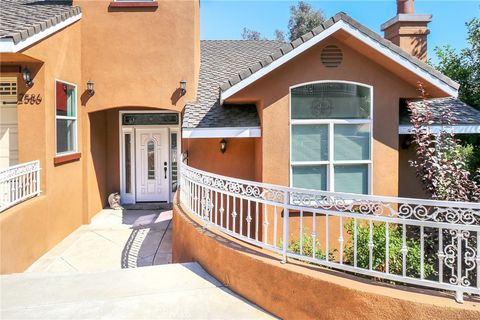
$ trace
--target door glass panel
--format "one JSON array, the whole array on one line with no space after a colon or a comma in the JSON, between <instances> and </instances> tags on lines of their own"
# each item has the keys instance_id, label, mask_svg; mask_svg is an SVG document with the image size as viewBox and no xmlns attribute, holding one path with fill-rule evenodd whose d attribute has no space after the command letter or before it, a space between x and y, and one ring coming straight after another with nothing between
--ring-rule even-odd
<instances>
[{"instance_id":1,"label":"door glass panel","mask_svg":"<svg viewBox=\"0 0 480 320\"><path fill-rule=\"evenodd\" d=\"M334 167L335 175L335 192L342 192L362 194L368 194L368 165L335 165Z\"/></svg>"},{"instance_id":2,"label":"door glass panel","mask_svg":"<svg viewBox=\"0 0 480 320\"><path fill-rule=\"evenodd\" d=\"M310 189L322 190L326 190L327 185L326 172L326 168L325 164L320 166L292 166L293 182L294 187Z\"/></svg>"},{"instance_id":3,"label":"door glass panel","mask_svg":"<svg viewBox=\"0 0 480 320\"><path fill-rule=\"evenodd\" d=\"M177 138L177 133L172 133L171 136L171 160L172 180L172 192L175 192L177 189Z\"/></svg>"},{"instance_id":4,"label":"door glass panel","mask_svg":"<svg viewBox=\"0 0 480 320\"><path fill-rule=\"evenodd\" d=\"M370 133L369 124L335 124L334 129L334 156L335 160L370 160Z\"/></svg>"},{"instance_id":5,"label":"door glass panel","mask_svg":"<svg viewBox=\"0 0 480 320\"><path fill-rule=\"evenodd\" d=\"M127 193L131 193L131 134L125 134L125 192Z\"/></svg>"},{"instance_id":6,"label":"door glass panel","mask_svg":"<svg viewBox=\"0 0 480 320\"><path fill-rule=\"evenodd\" d=\"M155 178L155 146L154 141L150 140L147 144L147 158L148 164L147 162L148 174L148 179L150 180L154 180Z\"/></svg>"},{"instance_id":7,"label":"door glass panel","mask_svg":"<svg viewBox=\"0 0 480 320\"><path fill-rule=\"evenodd\" d=\"M317 161L328 160L328 125L322 125L292 125L292 161Z\"/></svg>"}]
</instances>

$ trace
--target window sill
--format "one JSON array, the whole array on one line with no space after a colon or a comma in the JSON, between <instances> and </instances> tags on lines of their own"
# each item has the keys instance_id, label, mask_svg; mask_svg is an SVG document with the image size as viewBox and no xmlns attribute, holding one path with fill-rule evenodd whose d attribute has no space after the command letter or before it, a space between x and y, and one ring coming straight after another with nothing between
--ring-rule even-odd
<instances>
[{"instance_id":1,"label":"window sill","mask_svg":"<svg viewBox=\"0 0 480 320\"><path fill-rule=\"evenodd\" d=\"M55 157L54 158L54 165L56 166L67 163L79 160L81 157L81 153L77 153L79 152L75 153L71 153L63 155L59 155Z\"/></svg>"},{"instance_id":2,"label":"window sill","mask_svg":"<svg viewBox=\"0 0 480 320\"><path fill-rule=\"evenodd\" d=\"M158 2L156 1L111 1L109 5L110 8L158 8Z\"/></svg>"}]
</instances>

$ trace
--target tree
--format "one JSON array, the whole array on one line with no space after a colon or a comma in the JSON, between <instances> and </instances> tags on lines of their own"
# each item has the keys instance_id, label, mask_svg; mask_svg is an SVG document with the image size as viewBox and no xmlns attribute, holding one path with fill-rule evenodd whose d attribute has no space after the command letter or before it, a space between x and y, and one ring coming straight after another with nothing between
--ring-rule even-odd
<instances>
[{"instance_id":1,"label":"tree","mask_svg":"<svg viewBox=\"0 0 480 320\"><path fill-rule=\"evenodd\" d=\"M449 46L439 47L435 47L435 52L439 60L438 64L434 66L441 72L460 84L459 95L459 99L479 110L480 110L480 18L475 18L466 23L468 31L468 47L457 52ZM480 135L465 135L459 137L461 146L459 151L464 154L464 159L471 174L474 174L480 167Z\"/></svg>"},{"instance_id":2,"label":"tree","mask_svg":"<svg viewBox=\"0 0 480 320\"><path fill-rule=\"evenodd\" d=\"M468 47L463 49L458 53L448 45L441 48L436 46L435 52L440 62L435 67L441 72L460 84L459 94L459 98L466 103L480 110L480 18L475 18L466 23L468 31Z\"/></svg>"},{"instance_id":3,"label":"tree","mask_svg":"<svg viewBox=\"0 0 480 320\"><path fill-rule=\"evenodd\" d=\"M292 5L290 9L290 17L288 25L289 32L289 36L290 42L300 37L313 29L321 24L325 19L323 11L313 9L311 5L303 1L299 1L297 5Z\"/></svg>"},{"instance_id":4,"label":"tree","mask_svg":"<svg viewBox=\"0 0 480 320\"><path fill-rule=\"evenodd\" d=\"M467 168L461 146L459 145L454 133L443 130L437 135L430 133L428 128L433 122L433 113L426 98L426 93L422 84L419 84L419 90L423 98L422 112L419 112L413 104L408 105L411 115L412 131L413 140L416 150L416 160L410 160L410 165L416 169L417 175L420 179L426 191L431 195L433 199L455 201L470 201L475 202L480 201L480 183L472 178L471 174ZM452 110L447 108L441 115L442 122L448 126L453 125L456 121L454 116ZM476 170L477 180L480 176L480 170Z\"/></svg>"},{"instance_id":5,"label":"tree","mask_svg":"<svg viewBox=\"0 0 480 320\"><path fill-rule=\"evenodd\" d=\"M275 32L275 40L283 42L285 42L285 36L284 32L278 29L276 29Z\"/></svg>"},{"instance_id":6,"label":"tree","mask_svg":"<svg viewBox=\"0 0 480 320\"><path fill-rule=\"evenodd\" d=\"M242 39L247 40L260 40L261 38L261 33L255 30L247 29L249 28L244 27L242 34Z\"/></svg>"}]
</instances>

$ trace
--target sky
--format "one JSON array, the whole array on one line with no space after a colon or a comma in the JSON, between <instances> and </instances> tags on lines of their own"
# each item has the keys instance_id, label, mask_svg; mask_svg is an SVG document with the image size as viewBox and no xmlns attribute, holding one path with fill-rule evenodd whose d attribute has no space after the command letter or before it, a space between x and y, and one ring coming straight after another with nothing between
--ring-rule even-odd
<instances>
[{"instance_id":1,"label":"sky","mask_svg":"<svg viewBox=\"0 0 480 320\"><path fill-rule=\"evenodd\" d=\"M275 29L280 29L288 35L287 27L290 13L290 6L298 1L276 0L257 1L251 0L200 0L201 16L201 38L206 40L217 39L241 39L241 34L244 27L259 31L263 37L273 39ZM436 0L415 0L415 13L432 14L434 20L429 24L430 32L428 39L428 56L435 64L436 60L434 52L434 47L439 46L449 45L458 50L467 46L467 30L465 23L475 17L480 17L480 0L458 1ZM353 18L374 31L384 35L380 30L380 25L391 18L396 14L396 0L372 0L368 1L354 0L324 0L308 1L314 8L323 10L326 17L330 17L341 11L345 12Z\"/></svg>"}]
</instances>

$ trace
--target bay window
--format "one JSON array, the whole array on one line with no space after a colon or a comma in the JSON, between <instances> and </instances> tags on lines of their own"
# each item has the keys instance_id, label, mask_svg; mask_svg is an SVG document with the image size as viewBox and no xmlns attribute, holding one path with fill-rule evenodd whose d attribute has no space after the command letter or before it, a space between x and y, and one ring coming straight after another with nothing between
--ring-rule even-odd
<instances>
[{"instance_id":1,"label":"bay window","mask_svg":"<svg viewBox=\"0 0 480 320\"><path fill-rule=\"evenodd\" d=\"M76 96L76 86L60 81L56 81L56 97L55 101L56 123L56 154L59 155L76 152L77 148L77 119Z\"/></svg>"},{"instance_id":2,"label":"bay window","mask_svg":"<svg viewBox=\"0 0 480 320\"><path fill-rule=\"evenodd\" d=\"M320 82L295 87L291 89L291 186L301 188L365 194L370 193L370 186L372 143L372 89L368 86L343 82Z\"/></svg>"}]
</instances>

